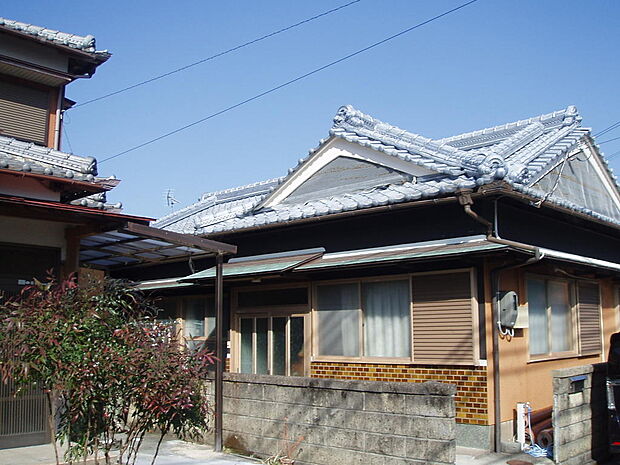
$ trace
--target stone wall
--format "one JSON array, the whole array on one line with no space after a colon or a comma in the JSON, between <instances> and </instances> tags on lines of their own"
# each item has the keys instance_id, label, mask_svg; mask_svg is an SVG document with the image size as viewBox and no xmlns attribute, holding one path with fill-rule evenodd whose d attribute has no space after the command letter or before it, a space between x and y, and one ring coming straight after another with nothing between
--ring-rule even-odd
<instances>
[{"instance_id":1,"label":"stone wall","mask_svg":"<svg viewBox=\"0 0 620 465\"><path fill-rule=\"evenodd\" d=\"M587 465L606 460L608 447L607 440L607 407L605 387L606 364L597 364L556 370L552 371L554 396L553 413L554 441L554 459L556 463L564 465Z\"/></svg>"},{"instance_id":2,"label":"stone wall","mask_svg":"<svg viewBox=\"0 0 620 465\"><path fill-rule=\"evenodd\" d=\"M287 452L301 465L444 464L453 464L455 460L455 386L434 382L412 383L331 380L297 377L268 376L226 373L224 377L223 438L225 446L264 457Z\"/></svg>"}]
</instances>

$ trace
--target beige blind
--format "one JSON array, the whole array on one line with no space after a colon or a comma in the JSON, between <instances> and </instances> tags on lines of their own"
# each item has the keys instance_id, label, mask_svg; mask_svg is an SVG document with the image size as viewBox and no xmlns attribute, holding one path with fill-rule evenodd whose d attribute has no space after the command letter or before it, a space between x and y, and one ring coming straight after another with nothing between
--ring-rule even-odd
<instances>
[{"instance_id":1,"label":"beige blind","mask_svg":"<svg viewBox=\"0 0 620 465\"><path fill-rule=\"evenodd\" d=\"M414 361L418 362L441 363L474 363L474 340L470 272L453 272L445 274L414 275L412 292L413 296L413 337Z\"/></svg>"},{"instance_id":2,"label":"beige blind","mask_svg":"<svg viewBox=\"0 0 620 465\"><path fill-rule=\"evenodd\" d=\"M32 88L0 80L0 135L34 142L41 145L47 145L47 133L49 106L49 92L45 90Z\"/></svg>"},{"instance_id":3,"label":"beige blind","mask_svg":"<svg viewBox=\"0 0 620 465\"><path fill-rule=\"evenodd\" d=\"M597 354L602 351L601 330L601 316L599 290L598 285L589 283L578 283L578 312L580 345L580 350L581 354Z\"/></svg>"}]
</instances>

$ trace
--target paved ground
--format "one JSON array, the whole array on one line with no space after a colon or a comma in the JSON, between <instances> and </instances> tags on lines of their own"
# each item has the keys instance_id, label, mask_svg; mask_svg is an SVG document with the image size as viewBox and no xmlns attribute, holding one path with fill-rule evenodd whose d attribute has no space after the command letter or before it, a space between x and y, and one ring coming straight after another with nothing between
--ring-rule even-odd
<instances>
[{"instance_id":1,"label":"paved ground","mask_svg":"<svg viewBox=\"0 0 620 465\"><path fill-rule=\"evenodd\" d=\"M215 453L211 446L194 444L174 439L170 439L163 442L155 465L256 465L260 461L228 454ZM527 465L552 464L552 460L545 458L535 458L523 453L515 454L497 454L477 449L457 448L457 465ZM51 465L55 464L52 446L46 445L0 450L0 465ZM158 438L154 436L146 437L135 465L150 465L155 447Z\"/></svg>"},{"instance_id":2,"label":"paved ground","mask_svg":"<svg viewBox=\"0 0 620 465\"><path fill-rule=\"evenodd\" d=\"M228 454L216 453L211 446L194 444L175 439L171 439L163 442L156 461L156 465L241 465L251 464L255 465L260 462L247 458ZM157 438L153 437L149 437L144 443L135 465L150 465L155 447Z\"/></svg>"},{"instance_id":3,"label":"paved ground","mask_svg":"<svg viewBox=\"0 0 620 465\"><path fill-rule=\"evenodd\" d=\"M477 449L470 449L457 447L456 465L503 465L507 464L511 465L544 464L553 464L552 460L548 458L536 458L524 453L508 454L493 453Z\"/></svg>"},{"instance_id":4,"label":"paved ground","mask_svg":"<svg viewBox=\"0 0 620 465\"><path fill-rule=\"evenodd\" d=\"M255 465L260 462L248 458L214 452L211 446L194 444L174 439L170 439L163 442L155 465ZM46 445L34 446L9 449L0 449L0 465L55 465L53 448L51 444ZM136 461L136 465L150 465L157 438L153 436L146 438Z\"/></svg>"}]
</instances>

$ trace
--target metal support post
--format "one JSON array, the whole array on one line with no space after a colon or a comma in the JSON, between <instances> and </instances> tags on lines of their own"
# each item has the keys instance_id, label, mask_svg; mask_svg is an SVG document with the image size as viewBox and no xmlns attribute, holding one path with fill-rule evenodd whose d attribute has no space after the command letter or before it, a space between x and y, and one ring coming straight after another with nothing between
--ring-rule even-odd
<instances>
[{"instance_id":1,"label":"metal support post","mask_svg":"<svg viewBox=\"0 0 620 465\"><path fill-rule=\"evenodd\" d=\"M216 256L216 277L215 288L216 310L216 355L215 392L215 440L214 449L217 453L222 451L222 437L223 387L223 371L225 354L223 348L223 254L219 253Z\"/></svg>"}]
</instances>

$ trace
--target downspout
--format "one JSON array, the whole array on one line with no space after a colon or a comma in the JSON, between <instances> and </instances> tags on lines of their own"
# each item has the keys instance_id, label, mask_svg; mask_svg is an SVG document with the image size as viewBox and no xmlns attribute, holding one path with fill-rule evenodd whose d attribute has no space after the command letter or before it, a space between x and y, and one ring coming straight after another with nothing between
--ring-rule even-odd
<instances>
[{"instance_id":1,"label":"downspout","mask_svg":"<svg viewBox=\"0 0 620 465\"><path fill-rule=\"evenodd\" d=\"M62 117L63 119L62 105L64 100L65 90L65 86L58 89L58 95L57 102L55 119L54 140L54 150L60 150L61 137Z\"/></svg>"},{"instance_id":2,"label":"downspout","mask_svg":"<svg viewBox=\"0 0 620 465\"><path fill-rule=\"evenodd\" d=\"M459 202L464 208L465 213L476 221L484 225L487 229L486 240L493 242L516 247L527 250L534 253L534 256L521 263L497 267L491 271L492 301L493 322L492 331L493 362L494 400L494 452L502 452L501 439L501 400L500 377L499 337L500 325L500 315L498 298L500 286L501 273L504 271L518 268L530 265L540 261L545 256L538 247L531 246L500 238L495 235L497 232L497 204L495 204L495 215L494 224L482 217L472 210L473 201L469 193L464 193L459 196Z\"/></svg>"}]
</instances>

